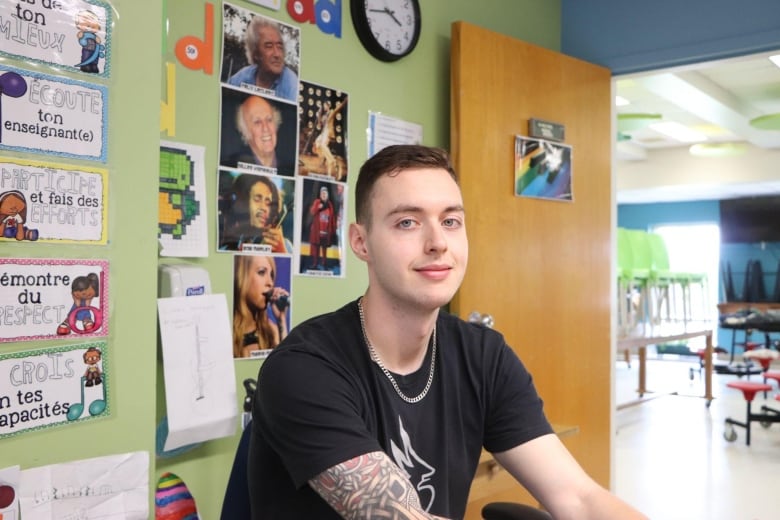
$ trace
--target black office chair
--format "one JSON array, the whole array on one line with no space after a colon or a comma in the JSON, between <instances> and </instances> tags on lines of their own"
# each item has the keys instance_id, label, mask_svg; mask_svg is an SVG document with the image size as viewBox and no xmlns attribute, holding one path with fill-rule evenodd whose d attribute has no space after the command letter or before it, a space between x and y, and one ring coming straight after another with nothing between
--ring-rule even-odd
<instances>
[{"instance_id":1,"label":"black office chair","mask_svg":"<svg viewBox=\"0 0 780 520\"><path fill-rule=\"evenodd\" d=\"M482 512L482 516L484 520L552 520L552 516L545 511L525 504L506 502L490 503L483 507Z\"/></svg>"},{"instance_id":2,"label":"black office chair","mask_svg":"<svg viewBox=\"0 0 780 520\"><path fill-rule=\"evenodd\" d=\"M241 520L251 518L249 492L247 477L247 464L248 454L252 425L251 420L246 426L242 434L239 442L228 482L222 507L220 520Z\"/></svg>"},{"instance_id":3,"label":"black office chair","mask_svg":"<svg viewBox=\"0 0 780 520\"><path fill-rule=\"evenodd\" d=\"M233 465L228 482L220 516L221 520L251 519L248 483L247 482L247 463L249 443L252 426L251 420L245 428L241 436L236 452ZM496 502L485 505L482 511L483 520L552 520L551 516L544 511L525 504L502 502Z\"/></svg>"}]
</instances>

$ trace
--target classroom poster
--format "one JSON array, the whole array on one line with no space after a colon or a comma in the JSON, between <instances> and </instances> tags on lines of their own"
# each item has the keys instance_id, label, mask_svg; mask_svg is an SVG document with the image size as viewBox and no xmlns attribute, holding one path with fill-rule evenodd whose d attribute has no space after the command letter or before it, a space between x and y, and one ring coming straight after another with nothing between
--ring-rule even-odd
<instances>
[{"instance_id":1,"label":"classroom poster","mask_svg":"<svg viewBox=\"0 0 780 520\"><path fill-rule=\"evenodd\" d=\"M255 253L289 256L293 254L295 202L295 179L286 177L220 169L218 173L217 204L217 250L223 252L228 251L232 252Z\"/></svg>"},{"instance_id":2,"label":"classroom poster","mask_svg":"<svg viewBox=\"0 0 780 520\"><path fill-rule=\"evenodd\" d=\"M0 55L56 66L68 72L81 72L98 76L108 76L110 72L110 57L112 22L112 10L108 3L98 0L19 0L0 2Z\"/></svg>"},{"instance_id":3,"label":"classroom poster","mask_svg":"<svg viewBox=\"0 0 780 520\"><path fill-rule=\"evenodd\" d=\"M158 211L159 220L158 237L161 247L160 256L189 257L208 257L208 233L206 211L206 193L204 164L205 158L205 147L189 144L162 141L160 147L160 159Z\"/></svg>"},{"instance_id":4,"label":"classroom poster","mask_svg":"<svg viewBox=\"0 0 780 520\"><path fill-rule=\"evenodd\" d=\"M68 242L88 244L107 244L107 170L81 167L77 169L69 165L0 157L0 243L10 243L31 241L61 243Z\"/></svg>"},{"instance_id":5,"label":"classroom poster","mask_svg":"<svg viewBox=\"0 0 780 520\"><path fill-rule=\"evenodd\" d=\"M72 260L16 258L0 258L0 342L64 338L71 336L80 337L106 336L108 332L108 262L104 260Z\"/></svg>"},{"instance_id":6,"label":"classroom poster","mask_svg":"<svg viewBox=\"0 0 780 520\"><path fill-rule=\"evenodd\" d=\"M55 155L106 162L107 148L107 87L0 65L0 149Z\"/></svg>"},{"instance_id":7,"label":"classroom poster","mask_svg":"<svg viewBox=\"0 0 780 520\"><path fill-rule=\"evenodd\" d=\"M109 381L107 376L106 343L102 341L54 348L0 355L0 439L27 431L109 415L108 398Z\"/></svg>"},{"instance_id":8,"label":"classroom poster","mask_svg":"<svg viewBox=\"0 0 780 520\"><path fill-rule=\"evenodd\" d=\"M331 179L341 182L348 182L348 95L340 90L301 80L300 84L299 137L299 164L298 175Z\"/></svg>"},{"instance_id":9,"label":"classroom poster","mask_svg":"<svg viewBox=\"0 0 780 520\"><path fill-rule=\"evenodd\" d=\"M550 200L573 201L572 184L573 171L572 166L572 147L561 143L540 139L516 136L515 141L515 154L514 188L516 196L540 198Z\"/></svg>"},{"instance_id":10,"label":"classroom poster","mask_svg":"<svg viewBox=\"0 0 780 520\"><path fill-rule=\"evenodd\" d=\"M296 205L301 208L300 216L301 220L296 227L299 231L297 238L296 274L305 276L328 277L344 277L346 260L346 218L347 186L342 183L331 182L311 177L304 177L299 184Z\"/></svg>"}]
</instances>

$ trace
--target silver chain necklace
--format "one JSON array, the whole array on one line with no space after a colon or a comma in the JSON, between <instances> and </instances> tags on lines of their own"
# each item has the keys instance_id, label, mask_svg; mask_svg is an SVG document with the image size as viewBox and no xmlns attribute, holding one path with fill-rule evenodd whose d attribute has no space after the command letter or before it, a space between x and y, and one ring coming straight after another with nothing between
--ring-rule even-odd
<instances>
[{"instance_id":1,"label":"silver chain necklace","mask_svg":"<svg viewBox=\"0 0 780 520\"><path fill-rule=\"evenodd\" d=\"M435 324L432 334L432 357L429 375L426 385L420 394L415 397L409 397L403 393L392 375L382 362L367 336L363 306L362 301L362 296L358 301L358 306L361 328L364 340L368 348L371 358L379 367L389 380L398 395L406 402L412 404L419 402L424 398L430 389L434 377L437 341L436 340L436 328Z\"/></svg>"}]
</instances>

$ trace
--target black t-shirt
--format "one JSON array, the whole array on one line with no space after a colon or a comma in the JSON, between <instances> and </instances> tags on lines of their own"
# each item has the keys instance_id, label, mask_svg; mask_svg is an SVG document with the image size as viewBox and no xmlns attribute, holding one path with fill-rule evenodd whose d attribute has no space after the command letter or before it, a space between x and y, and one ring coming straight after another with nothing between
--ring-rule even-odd
<instances>
[{"instance_id":1,"label":"black t-shirt","mask_svg":"<svg viewBox=\"0 0 780 520\"><path fill-rule=\"evenodd\" d=\"M353 302L335 312L311 319L294 328L285 340L275 348L261 367L254 404L248 475L254 520L340 518L306 483L329 467L369 452L382 450L406 472L417 490L422 507L432 514L449 518L462 518L482 447L491 452L504 451L552 431L528 372L498 332L463 321L442 311L437 321L437 348L434 378L429 393L419 403L407 404L396 393L387 377L371 360L361 332L357 303ZM430 372L431 346L419 370L406 376L394 375L405 396L417 396L425 386Z\"/></svg>"}]
</instances>

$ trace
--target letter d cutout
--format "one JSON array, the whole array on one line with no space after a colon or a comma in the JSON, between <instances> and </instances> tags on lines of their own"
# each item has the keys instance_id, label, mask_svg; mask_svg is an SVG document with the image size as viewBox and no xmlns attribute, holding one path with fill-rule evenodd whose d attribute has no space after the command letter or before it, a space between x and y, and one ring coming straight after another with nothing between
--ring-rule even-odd
<instances>
[{"instance_id":1,"label":"letter d cutout","mask_svg":"<svg viewBox=\"0 0 780 520\"><path fill-rule=\"evenodd\" d=\"M212 3L205 3L205 15L204 40L190 34L178 40L175 47L175 54L180 63L186 67L193 70L202 69L207 75L213 75L213 47L214 23L213 19L214 7Z\"/></svg>"}]
</instances>

